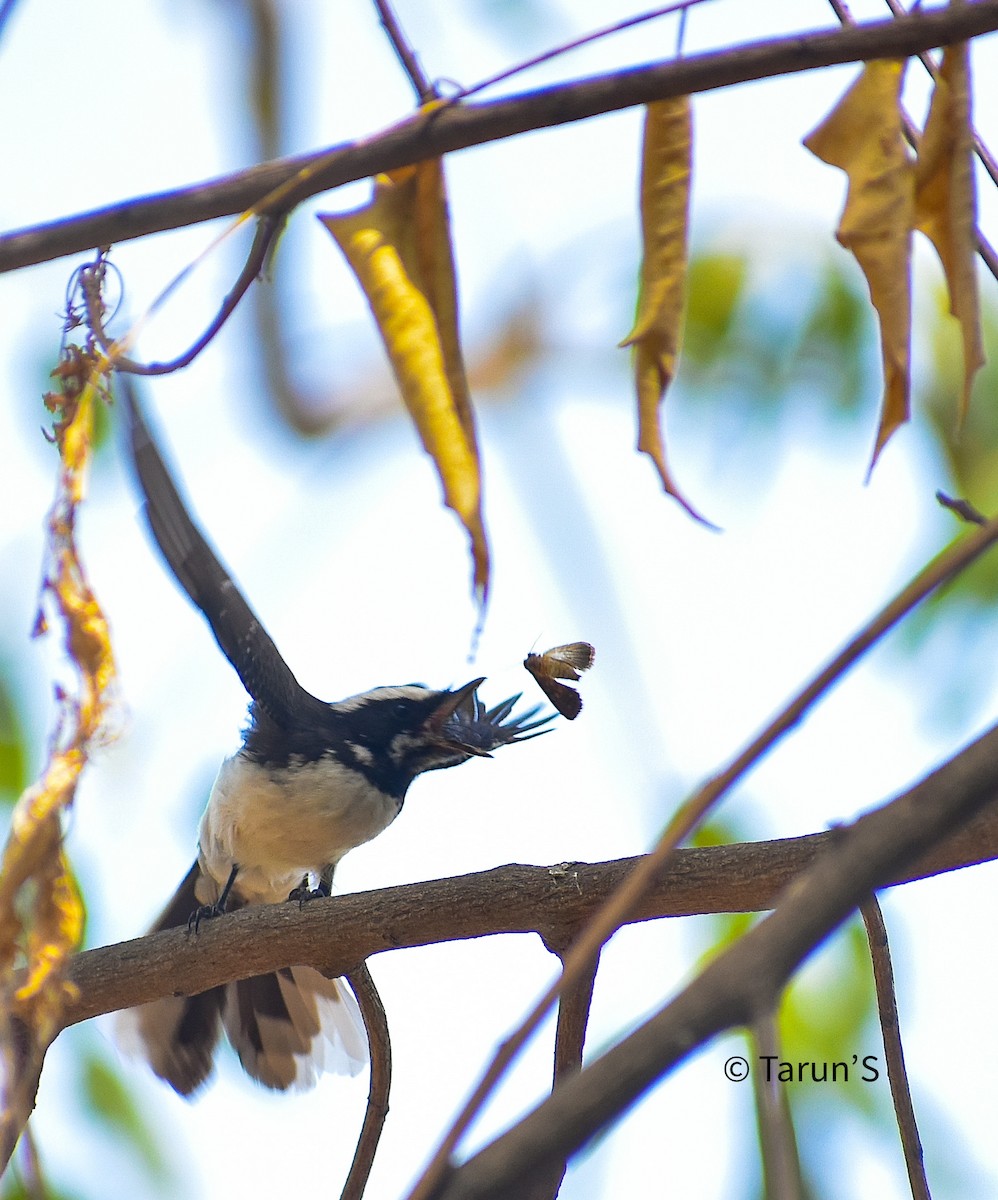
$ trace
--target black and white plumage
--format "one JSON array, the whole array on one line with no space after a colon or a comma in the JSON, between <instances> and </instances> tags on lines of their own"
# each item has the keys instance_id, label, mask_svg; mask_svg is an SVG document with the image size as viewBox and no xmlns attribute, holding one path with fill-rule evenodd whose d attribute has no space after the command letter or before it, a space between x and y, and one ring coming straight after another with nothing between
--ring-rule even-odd
<instances>
[{"instance_id":1,"label":"black and white plumage","mask_svg":"<svg viewBox=\"0 0 998 1200\"><path fill-rule=\"evenodd\" d=\"M336 703L321 702L298 683L279 651L192 520L153 439L127 379L121 379L130 451L152 534L174 576L207 619L221 649L238 674L252 700L243 746L221 766L200 824L198 858L154 929L173 928L212 913L329 892L335 866L347 851L379 835L399 815L407 789L418 774L490 755L495 748L536 736L551 717L536 718L536 708L510 720L518 695L487 710L477 693L481 677L457 689L435 690L420 686L381 687ZM311 968L297 965L267 976L249 978L192 997L172 996L122 1014L122 1041L140 1049L156 1073L184 1096L193 1093L209 1076L223 1028L248 1073L270 1088L311 1087L321 1069L358 1070L366 1059L366 1041L357 1004L342 980L329 980Z\"/></svg>"}]
</instances>

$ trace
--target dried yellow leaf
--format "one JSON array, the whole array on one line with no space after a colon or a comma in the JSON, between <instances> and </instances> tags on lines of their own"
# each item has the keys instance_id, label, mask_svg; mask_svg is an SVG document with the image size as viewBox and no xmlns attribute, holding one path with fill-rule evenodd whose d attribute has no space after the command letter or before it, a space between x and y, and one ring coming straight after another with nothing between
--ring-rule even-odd
<instances>
[{"instance_id":1,"label":"dried yellow leaf","mask_svg":"<svg viewBox=\"0 0 998 1200\"><path fill-rule=\"evenodd\" d=\"M58 1030L58 1017L63 1000L72 993L71 985L62 981L61 970L67 957L78 948L83 935L84 913L82 899L61 847L48 867L34 924L28 932L27 943L28 973L13 995L18 1005L32 1004L36 1014L36 1023L44 1026L41 1040L47 1043ZM55 985L50 993L45 985L51 982Z\"/></svg>"},{"instance_id":2,"label":"dried yellow leaf","mask_svg":"<svg viewBox=\"0 0 998 1200\"><path fill-rule=\"evenodd\" d=\"M380 332L405 403L434 462L443 486L445 503L454 510L470 535L474 567L474 588L481 604L486 601L489 578L489 553L481 509L481 475L474 420L460 346L456 282L441 161L431 160L377 178L372 202L356 211L340 215L320 215L320 219L335 239L363 289Z\"/></svg>"},{"instance_id":3,"label":"dried yellow leaf","mask_svg":"<svg viewBox=\"0 0 998 1200\"><path fill-rule=\"evenodd\" d=\"M99 375L94 361L77 351L60 368L62 391L45 397L47 405L56 413L55 438L61 457L60 485L48 521L50 566L43 589L54 598L65 626L67 651L79 674L80 688L77 699L63 694L60 725L43 776L21 796L14 810L9 835L0 860L0 1011L10 1019L16 1014L26 1039L19 1060L5 1063L5 1077L14 1083L39 1067L46 1048L59 1029L68 987L63 977L66 962L82 941L84 907L62 847L62 817L71 805L92 742L102 736L114 666L107 625L88 583L75 547L75 519L84 493L91 448L92 419ZM20 1092L14 1108L30 1106L31 1096ZM21 1123L28 1115L23 1110L11 1117Z\"/></svg>"},{"instance_id":4,"label":"dried yellow leaf","mask_svg":"<svg viewBox=\"0 0 998 1200\"><path fill-rule=\"evenodd\" d=\"M976 266L976 191L973 167L973 145L967 45L963 43L945 48L916 162L915 187L915 226L931 240L941 260L947 283L951 313L960 323L963 344L964 376L959 418L966 417L974 377L985 361Z\"/></svg>"},{"instance_id":5,"label":"dried yellow leaf","mask_svg":"<svg viewBox=\"0 0 998 1200\"><path fill-rule=\"evenodd\" d=\"M824 122L804 140L804 145L820 159L848 173L848 196L836 234L840 243L854 254L866 278L880 327L885 386L880 422L871 462L871 470L889 437L909 416L909 376L911 309L910 267L911 237L914 220L914 169L902 133L900 91L905 64L897 61L870 61Z\"/></svg>"},{"instance_id":6,"label":"dried yellow leaf","mask_svg":"<svg viewBox=\"0 0 998 1200\"><path fill-rule=\"evenodd\" d=\"M635 326L620 345L633 347L639 430L638 449L651 457L665 491L676 499L696 520L705 520L682 495L667 464L661 424L661 401L675 373L684 313L688 256L688 221L691 169L692 113L688 95L652 103L646 107L643 140L640 204L643 246L638 307Z\"/></svg>"}]
</instances>

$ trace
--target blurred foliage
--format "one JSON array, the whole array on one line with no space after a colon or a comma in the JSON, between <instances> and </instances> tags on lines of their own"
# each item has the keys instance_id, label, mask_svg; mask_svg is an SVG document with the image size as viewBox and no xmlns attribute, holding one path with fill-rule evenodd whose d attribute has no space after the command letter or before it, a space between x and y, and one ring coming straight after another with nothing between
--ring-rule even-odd
<instances>
[{"instance_id":1,"label":"blurred foliage","mask_svg":"<svg viewBox=\"0 0 998 1200\"><path fill-rule=\"evenodd\" d=\"M679 379L687 388L688 402L724 406L737 413L756 440L804 406L823 416L856 418L865 399L872 413L879 393L875 359L871 353L874 327L867 298L855 271L835 257L815 268L813 259L806 264L776 252L757 234L743 251L705 249L694 256L689 273L689 299Z\"/></svg>"},{"instance_id":2,"label":"blurred foliage","mask_svg":"<svg viewBox=\"0 0 998 1200\"><path fill-rule=\"evenodd\" d=\"M245 4L235 3L236 13L245 6L249 29L250 48L248 77L246 84L248 101L258 141L258 156L263 159L274 159L281 153L287 86L283 74L286 34L282 21L287 19L276 0L245 0Z\"/></svg>"},{"instance_id":3,"label":"blurred foliage","mask_svg":"<svg viewBox=\"0 0 998 1200\"><path fill-rule=\"evenodd\" d=\"M13 1164L11 1170L5 1175L0 1196L4 1200L80 1200L80 1193L60 1186L54 1186L46 1179L40 1189L33 1180L29 1182Z\"/></svg>"},{"instance_id":4,"label":"blurred foliage","mask_svg":"<svg viewBox=\"0 0 998 1200\"><path fill-rule=\"evenodd\" d=\"M109 406L106 402L102 401L94 406L91 434L92 446L95 456L110 449L112 440L113 421Z\"/></svg>"},{"instance_id":5,"label":"blurred foliage","mask_svg":"<svg viewBox=\"0 0 998 1200\"><path fill-rule=\"evenodd\" d=\"M115 1149L107 1159L109 1164L123 1152L121 1163L137 1169L121 1173L116 1183L105 1186L103 1195L114 1196L132 1190L125 1185L126 1178L143 1185L142 1195L175 1193L178 1177L176 1169L159 1139L102 1043L85 1034L76 1040L83 1048L76 1065L77 1079L69 1094L71 1106L64 1116L76 1128L89 1127L88 1143L94 1159L100 1161L106 1157L101 1144L111 1143ZM47 1177L45 1155L28 1136L22 1141L0 1188L0 1200L78 1200L82 1195L76 1183Z\"/></svg>"},{"instance_id":6,"label":"blurred foliage","mask_svg":"<svg viewBox=\"0 0 998 1200\"><path fill-rule=\"evenodd\" d=\"M833 1089L829 1084L807 1081L791 1085L792 1102L798 1109L849 1106L860 1111L874 1124L887 1115L883 1102L887 1094L883 1048L874 1025L876 1002L867 939L861 918L852 918L801 970L781 999L779 1023L782 1056L791 1062L848 1063L848 1083L836 1082ZM862 1060L866 1054L876 1055L879 1078L877 1085L862 1081ZM859 1056L860 1066L854 1065L853 1056Z\"/></svg>"},{"instance_id":7,"label":"blurred foliage","mask_svg":"<svg viewBox=\"0 0 998 1200\"><path fill-rule=\"evenodd\" d=\"M852 428L872 444L882 379L877 358L874 322L859 274L845 260L799 266L788 251L773 250L757 230L753 244L737 251L706 248L691 264L689 310L678 384L684 405L709 410L713 438L732 447L726 470L742 463L757 487L765 487L765 458L777 452L776 434L806 415L812 423ZM969 501L986 515L998 509L998 313L994 287L983 287L982 317L987 363L977 377L967 420L956 427L963 372L961 337L941 286L915 325L913 431L928 453L926 486ZM938 591L907 620L895 645L918 654L917 670L932 676L935 719L966 723L990 693L998 659L998 626L990 618L998 591L998 556L985 554L949 586ZM940 512L939 530L961 537L967 530L954 515ZM939 531L929 528L925 537L938 543Z\"/></svg>"},{"instance_id":8,"label":"blurred foliage","mask_svg":"<svg viewBox=\"0 0 998 1200\"><path fill-rule=\"evenodd\" d=\"M941 287L933 295L934 309L928 322L929 370L916 377L922 382L920 401L956 490L984 512L993 512L998 506L998 406L995 402L998 386L998 307L992 302L984 306L982 313L985 343L989 351L988 361L976 380L970 409L963 427L957 428L953 396L959 394L963 371L960 335L956 323L948 314L948 301Z\"/></svg>"},{"instance_id":9,"label":"blurred foliage","mask_svg":"<svg viewBox=\"0 0 998 1200\"><path fill-rule=\"evenodd\" d=\"M916 374L916 419L923 421L937 467L934 485L952 497L965 499L987 517L998 510L998 311L993 288L985 288L982 318L987 362L976 379L968 415L962 427L957 428L955 399L959 394L963 372L959 330L948 313L946 297L941 288L934 294L934 304L926 321L923 348L928 362ZM990 553L981 557L950 584L933 594L903 625L903 647L919 655L918 667L932 676L935 719L967 722L991 692L998 663L998 628L992 616L998 591L998 557ZM964 536L968 529L954 514L941 514L942 530L949 528L954 539Z\"/></svg>"},{"instance_id":10,"label":"blurred foliage","mask_svg":"<svg viewBox=\"0 0 998 1200\"><path fill-rule=\"evenodd\" d=\"M148 1181L166 1188L175 1181L175 1174L165 1149L145 1117L117 1067L102 1051L91 1047L84 1055L80 1065L79 1096L92 1123L113 1136L131 1150Z\"/></svg>"},{"instance_id":11,"label":"blurred foliage","mask_svg":"<svg viewBox=\"0 0 998 1200\"><path fill-rule=\"evenodd\" d=\"M24 727L20 717L11 681L11 672L0 667L0 805L11 806L28 784L28 772L29 754Z\"/></svg>"}]
</instances>

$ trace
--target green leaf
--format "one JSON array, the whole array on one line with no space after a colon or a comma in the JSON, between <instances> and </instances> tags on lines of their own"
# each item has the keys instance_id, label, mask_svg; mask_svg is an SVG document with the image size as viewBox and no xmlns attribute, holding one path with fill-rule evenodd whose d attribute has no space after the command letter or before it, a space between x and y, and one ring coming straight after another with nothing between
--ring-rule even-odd
<instances>
[{"instance_id":1,"label":"green leaf","mask_svg":"<svg viewBox=\"0 0 998 1200\"><path fill-rule=\"evenodd\" d=\"M928 339L932 371L928 382L919 398L932 423L940 449L950 470L953 488L983 511L991 513L998 505L998 409L993 401L998 385L998 307L992 302L983 305L982 324L988 361L977 377L968 414L961 429L957 427L958 403L963 377L962 343L956 322L948 314L948 296L941 287L934 294L935 312Z\"/></svg>"},{"instance_id":2,"label":"green leaf","mask_svg":"<svg viewBox=\"0 0 998 1200\"><path fill-rule=\"evenodd\" d=\"M872 345L873 328L866 299L838 265L827 265L820 278L813 305L807 310L800 341L788 371L791 388L807 384L812 395L816 390L828 398L839 412L851 416L856 415L872 384L872 366L865 363L864 347Z\"/></svg>"},{"instance_id":3,"label":"green leaf","mask_svg":"<svg viewBox=\"0 0 998 1200\"><path fill-rule=\"evenodd\" d=\"M119 1136L131 1147L153 1181L162 1184L170 1183L174 1177L169 1161L131 1093L119 1073L102 1057L91 1051L83 1056L81 1083L84 1102L91 1116L100 1124Z\"/></svg>"},{"instance_id":4,"label":"green leaf","mask_svg":"<svg viewBox=\"0 0 998 1200\"><path fill-rule=\"evenodd\" d=\"M711 251L693 256L688 275L688 302L683 347L683 361L686 366L705 369L727 354L729 342L733 332L748 273L748 263L745 254Z\"/></svg>"},{"instance_id":5,"label":"green leaf","mask_svg":"<svg viewBox=\"0 0 998 1200\"><path fill-rule=\"evenodd\" d=\"M854 918L799 972L783 996L779 1013L782 1056L789 1061L824 1063L830 1064L847 1063L849 1083L794 1083L795 1101L826 1103L831 1100L852 1105L869 1119L880 1118L886 1093L886 1071L880 1034L872 1019L875 1012L875 995L867 940L861 920ZM880 1079L875 1083L862 1082L862 1061L865 1055L876 1055Z\"/></svg>"}]
</instances>

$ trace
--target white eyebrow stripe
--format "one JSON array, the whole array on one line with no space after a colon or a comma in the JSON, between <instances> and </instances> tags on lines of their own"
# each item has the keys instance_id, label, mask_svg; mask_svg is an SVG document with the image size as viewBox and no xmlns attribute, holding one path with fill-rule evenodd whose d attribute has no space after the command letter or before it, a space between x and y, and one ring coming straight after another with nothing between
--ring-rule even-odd
<instances>
[{"instance_id":1,"label":"white eyebrow stripe","mask_svg":"<svg viewBox=\"0 0 998 1200\"><path fill-rule=\"evenodd\" d=\"M430 694L430 689L420 686L411 685L407 686L390 686L380 687L367 692L356 695L330 705L332 709L342 712L355 711L371 701L383 701L413 699L422 699Z\"/></svg>"}]
</instances>

